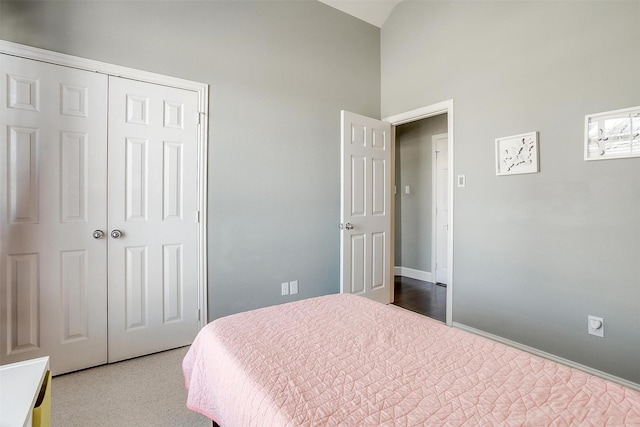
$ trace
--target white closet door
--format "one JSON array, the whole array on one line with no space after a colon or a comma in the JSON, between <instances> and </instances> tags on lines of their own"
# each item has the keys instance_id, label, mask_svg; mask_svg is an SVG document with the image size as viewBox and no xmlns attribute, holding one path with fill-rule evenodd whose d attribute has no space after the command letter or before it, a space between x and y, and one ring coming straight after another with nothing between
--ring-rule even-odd
<instances>
[{"instance_id":1,"label":"white closet door","mask_svg":"<svg viewBox=\"0 0 640 427\"><path fill-rule=\"evenodd\" d=\"M49 355L53 374L59 374L105 363L107 358L107 308L105 303L107 294L106 240L92 237L93 230L106 230L106 186L107 76L44 63L1 54L0 59L0 198L2 205L0 211L0 364Z\"/></svg>"},{"instance_id":2,"label":"white closet door","mask_svg":"<svg viewBox=\"0 0 640 427\"><path fill-rule=\"evenodd\" d=\"M190 344L198 329L197 198L197 96L195 92L110 76L109 81L109 278L109 362L115 361Z\"/></svg>"}]
</instances>

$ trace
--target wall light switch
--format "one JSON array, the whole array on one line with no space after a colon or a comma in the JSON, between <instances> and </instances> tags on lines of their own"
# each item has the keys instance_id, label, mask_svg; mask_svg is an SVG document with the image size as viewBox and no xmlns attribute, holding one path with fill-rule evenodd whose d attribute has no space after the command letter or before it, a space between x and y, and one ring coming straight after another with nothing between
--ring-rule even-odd
<instances>
[{"instance_id":1,"label":"wall light switch","mask_svg":"<svg viewBox=\"0 0 640 427\"><path fill-rule=\"evenodd\" d=\"M291 294L297 294L298 292L298 280L289 282L290 295Z\"/></svg>"},{"instance_id":2,"label":"wall light switch","mask_svg":"<svg viewBox=\"0 0 640 427\"><path fill-rule=\"evenodd\" d=\"M405 194L410 194L410 187L411 186L407 185L405 187Z\"/></svg>"},{"instance_id":3,"label":"wall light switch","mask_svg":"<svg viewBox=\"0 0 640 427\"><path fill-rule=\"evenodd\" d=\"M457 176L457 187L462 188L464 188L466 185L466 176L462 174Z\"/></svg>"}]
</instances>

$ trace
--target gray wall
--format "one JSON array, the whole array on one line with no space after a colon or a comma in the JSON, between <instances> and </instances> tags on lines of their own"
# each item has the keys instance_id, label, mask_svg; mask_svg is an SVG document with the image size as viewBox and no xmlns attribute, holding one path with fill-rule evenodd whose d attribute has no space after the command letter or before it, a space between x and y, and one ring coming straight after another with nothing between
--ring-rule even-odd
<instances>
[{"instance_id":1,"label":"gray wall","mask_svg":"<svg viewBox=\"0 0 640 427\"><path fill-rule=\"evenodd\" d=\"M308 1L262 1L0 2L0 35L2 39L210 84L209 281L211 317L291 300L278 295L280 281L299 279L301 298L338 291L339 151L339 110L343 108L373 117L388 116L452 98L455 102L455 173L466 173L468 187L455 191L454 320L640 383L640 158L584 163L582 156L584 114L640 105L639 2L402 2L381 30L312 0ZM494 138L535 130L540 131L540 174L500 177L494 176ZM606 339L585 335L587 314L605 317Z\"/></svg>"},{"instance_id":2,"label":"gray wall","mask_svg":"<svg viewBox=\"0 0 640 427\"><path fill-rule=\"evenodd\" d=\"M396 206L395 217L395 265L426 272L432 272L431 262L432 230L432 135L447 133L447 115L445 114L406 124L396 127L396 183L397 191L395 197ZM406 185L410 186L410 193L406 195L405 190Z\"/></svg>"},{"instance_id":3,"label":"gray wall","mask_svg":"<svg viewBox=\"0 0 640 427\"><path fill-rule=\"evenodd\" d=\"M210 87L209 183L209 318L255 308L339 291L340 109L344 109L379 118L380 94L379 29L318 2L310 1L137 1L119 2L85 1L0 2L0 39L121 65L208 83ZM300 292L297 296L280 297L280 282L299 279Z\"/></svg>"},{"instance_id":4,"label":"gray wall","mask_svg":"<svg viewBox=\"0 0 640 427\"><path fill-rule=\"evenodd\" d=\"M466 174L466 188L455 188L453 320L574 361L640 384L640 158L583 162L583 130L585 114L640 105L640 2L593 1L585 2L426 2L406 1L397 6L381 30L382 113L384 117L454 98L455 174ZM539 134L540 174L495 176L494 138L538 130ZM586 335L588 314L605 317L605 339Z\"/></svg>"}]
</instances>

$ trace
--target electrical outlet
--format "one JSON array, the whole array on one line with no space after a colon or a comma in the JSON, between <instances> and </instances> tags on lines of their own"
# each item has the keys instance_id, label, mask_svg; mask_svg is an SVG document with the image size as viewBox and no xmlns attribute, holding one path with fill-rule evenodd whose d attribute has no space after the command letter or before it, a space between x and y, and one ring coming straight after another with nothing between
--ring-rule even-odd
<instances>
[{"instance_id":1,"label":"electrical outlet","mask_svg":"<svg viewBox=\"0 0 640 427\"><path fill-rule=\"evenodd\" d=\"M289 282L290 294L297 294L298 292L298 281L297 280Z\"/></svg>"},{"instance_id":2,"label":"electrical outlet","mask_svg":"<svg viewBox=\"0 0 640 427\"><path fill-rule=\"evenodd\" d=\"M289 282L284 282L282 283L281 284L281 294L282 296L287 295L289 295Z\"/></svg>"},{"instance_id":3,"label":"electrical outlet","mask_svg":"<svg viewBox=\"0 0 640 427\"><path fill-rule=\"evenodd\" d=\"M596 316L588 315L588 333L592 335L600 337L604 337L604 319Z\"/></svg>"}]
</instances>

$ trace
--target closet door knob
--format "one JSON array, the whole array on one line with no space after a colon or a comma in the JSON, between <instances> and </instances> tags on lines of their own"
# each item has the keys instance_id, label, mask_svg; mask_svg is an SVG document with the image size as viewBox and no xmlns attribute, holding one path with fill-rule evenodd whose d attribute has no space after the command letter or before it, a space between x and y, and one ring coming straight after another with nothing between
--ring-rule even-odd
<instances>
[{"instance_id":1,"label":"closet door knob","mask_svg":"<svg viewBox=\"0 0 640 427\"><path fill-rule=\"evenodd\" d=\"M104 237L104 232L101 230L94 230L92 234L92 236L96 239L100 239Z\"/></svg>"},{"instance_id":2,"label":"closet door knob","mask_svg":"<svg viewBox=\"0 0 640 427\"><path fill-rule=\"evenodd\" d=\"M115 229L110 233L112 238L117 239L121 237L122 237L123 233L119 230Z\"/></svg>"}]
</instances>

